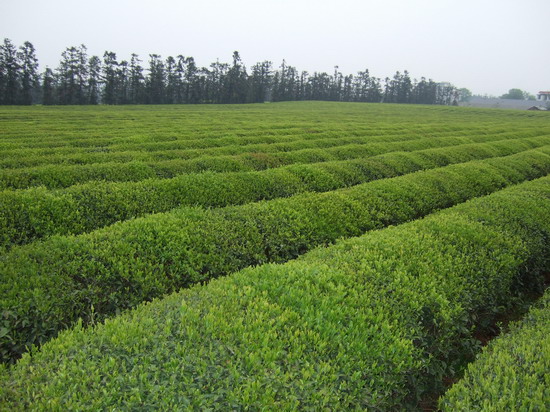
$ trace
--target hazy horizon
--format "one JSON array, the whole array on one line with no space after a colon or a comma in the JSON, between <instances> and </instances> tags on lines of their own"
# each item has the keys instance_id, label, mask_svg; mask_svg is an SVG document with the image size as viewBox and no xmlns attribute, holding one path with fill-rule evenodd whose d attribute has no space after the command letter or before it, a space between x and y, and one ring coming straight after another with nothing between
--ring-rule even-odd
<instances>
[{"instance_id":1,"label":"hazy horizon","mask_svg":"<svg viewBox=\"0 0 550 412\"><path fill-rule=\"evenodd\" d=\"M230 62L233 50L238 50L247 68L259 61L270 60L276 69L283 60L300 70L332 73L336 64L343 74L353 74L367 68L375 77L391 77L397 71L408 70L412 78L424 77L468 88L475 94L502 95L512 88L519 88L533 94L541 90L550 90L550 56L547 52L547 20L550 15L550 2L546 0L528 0L521 2L510 0L463 1L441 0L402 0L374 1L344 0L338 3L321 0L280 0L276 1L246 0L197 2L161 0L151 4L140 0L111 2L99 0L92 4L65 0L43 2L28 0L9 0L0 5L1 37L11 39L17 47L28 40L36 47L41 72L46 66L56 68L64 48L85 44L89 55L102 56L105 50L114 51L120 60L130 58L131 53L137 53L145 63L149 54L193 56L199 66L206 66L215 61Z\"/></svg>"}]
</instances>

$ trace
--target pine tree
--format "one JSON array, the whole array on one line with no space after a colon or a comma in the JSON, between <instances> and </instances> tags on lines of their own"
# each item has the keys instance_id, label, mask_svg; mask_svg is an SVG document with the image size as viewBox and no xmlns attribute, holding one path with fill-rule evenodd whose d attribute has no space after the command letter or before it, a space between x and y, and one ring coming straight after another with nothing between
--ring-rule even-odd
<instances>
[{"instance_id":1,"label":"pine tree","mask_svg":"<svg viewBox=\"0 0 550 412\"><path fill-rule=\"evenodd\" d=\"M20 91L20 67L18 63L17 50L10 40L6 38L3 45L0 45L0 98L2 104L11 105L17 104Z\"/></svg>"},{"instance_id":2,"label":"pine tree","mask_svg":"<svg viewBox=\"0 0 550 412\"><path fill-rule=\"evenodd\" d=\"M183 55L178 55L174 65L174 70L172 83L174 84L174 102L178 104L187 103L186 96L187 91L186 78L186 59Z\"/></svg>"},{"instance_id":3,"label":"pine tree","mask_svg":"<svg viewBox=\"0 0 550 412\"><path fill-rule=\"evenodd\" d=\"M103 58L103 78L102 80L104 85L103 92L103 103L111 105L116 104L117 94L117 70L118 64L116 54L113 52L105 51Z\"/></svg>"},{"instance_id":4,"label":"pine tree","mask_svg":"<svg viewBox=\"0 0 550 412\"><path fill-rule=\"evenodd\" d=\"M87 91L88 75L86 46L82 45L78 47L68 47L62 54L62 58L57 73L59 85L57 89L60 104L87 104Z\"/></svg>"},{"instance_id":5,"label":"pine tree","mask_svg":"<svg viewBox=\"0 0 550 412\"><path fill-rule=\"evenodd\" d=\"M233 56L233 64L227 74L226 89L227 87L226 102L229 103L245 103L248 93L248 76L245 68L242 62L238 51L234 51Z\"/></svg>"},{"instance_id":6,"label":"pine tree","mask_svg":"<svg viewBox=\"0 0 550 412\"><path fill-rule=\"evenodd\" d=\"M137 54L132 54L130 62L129 73L129 84L128 86L129 90L128 94L129 102L133 104L141 104L145 102L144 93L144 82L143 69L141 65L140 66L141 61Z\"/></svg>"},{"instance_id":7,"label":"pine tree","mask_svg":"<svg viewBox=\"0 0 550 412\"><path fill-rule=\"evenodd\" d=\"M204 79L200 75L200 71L197 67L193 57L187 57L182 64L184 64L185 94L184 101L187 103L203 103L206 98L204 95L204 85L203 87Z\"/></svg>"},{"instance_id":8,"label":"pine tree","mask_svg":"<svg viewBox=\"0 0 550 412\"><path fill-rule=\"evenodd\" d=\"M116 104L129 104L129 65L127 61L123 60L117 64L119 65L116 70L116 96L115 100Z\"/></svg>"},{"instance_id":9,"label":"pine tree","mask_svg":"<svg viewBox=\"0 0 550 412\"><path fill-rule=\"evenodd\" d=\"M154 54L150 54L149 67L149 75L146 82L147 86L148 103L153 104L161 104L165 102L166 82L165 84L166 73L165 66L160 55Z\"/></svg>"},{"instance_id":10,"label":"pine tree","mask_svg":"<svg viewBox=\"0 0 550 412\"><path fill-rule=\"evenodd\" d=\"M411 79L407 70L405 70L403 74L399 79L399 83L400 85L399 89L399 93L396 100L400 103L411 103L412 83Z\"/></svg>"},{"instance_id":11,"label":"pine tree","mask_svg":"<svg viewBox=\"0 0 550 412\"><path fill-rule=\"evenodd\" d=\"M203 72L207 75L206 84L207 92L208 94L207 101L211 103L227 103L228 99L226 87L226 77L229 65L225 63L220 63L218 60L210 65L211 70Z\"/></svg>"},{"instance_id":12,"label":"pine tree","mask_svg":"<svg viewBox=\"0 0 550 412\"><path fill-rule=\"evenodd\" d=\"M252 73L249 80L249 84L250 84L248 101L254 103L262 103L268 99L268 95L271 83L272 73L272 64L269 60L259 63L252 66Z\"/></svg>"},{"instance_id":13,"label":"pine tree","mask_svg":"<svg viewBox=\"0 0 550 412\"><path fill-rule=\"evenodd\" d=\"M27 105L31 105L36 100L36 96L39 86L38 65L38 61L36 57L34 47L31 42L26 41L23 46L21 46L18 54L18 58L21 75L20 73L21 80L21 91L19 101L20 104Z\"/></svg>"},{"instance_id":14,"label":"pine tree","mask_svg":"<svg viewBox=\"0 0 550 412\"><path fill-rule=\"evenodd\" d=\"M76 62L75 73L77 81L76 90L76 102L79 104L88 104L89 102L88 97L89 93L87 89L89 82L88 64L87 49L85 45L81 44L76 51Z\"/></svg>"},{"instance_id":15,"label":"pine tree","mask_svg":"<svg viewBox=\"0 0 550 412\"><path fill-rule=\"evenodd\" d=\"M171 55L166 60L166 65L165 63L166 71L166 82L165 103L169 104L173 104L177 102L177 97L178 91L180 87L178 76L177 66L176 61Z\"/></svg>"},{"instance_id":16,"label":"pine tree","mask_svg":"<svg viewBox=\"0 0 550 412\"><path fill-rule=\"evenodd\" d=\"M87 87L88 93L87 99L89 104L93 105L97 105L99 103L100 95L101 71L101 59L97 56L92 56L88 61L88 83Z\"/></svg>"},{"instance_id":17,"label":"pine tree","mask_svg":"<svg viewBox=\"0 0 550 412\"><path fill-rule=\"evenodd\" d=\"M42 88L42 104L47 105L51 105L56 104L56 100L55 95L56 97L55 82L56 82L53 71L49 68L47 66L43 75Z\"/></svg>"},{"instance_id":18,"label":"pine tree","mask_svg":"<svg viewBox=\"0 0 550 412\"><path fill-rule=\"evenodd\" d=\"M335 66L334 69L334 75L332 79L330 91L330 100L336 101L340 101L341 100L341 96L343 81L343 76L341 72L339 72L339 66Z\"/></svg>"},{"instance_id":19,"label":"pine tree","mask_svg":"<svg viewBox=\"0 0 550 412\"><path fill-rule=\"evenodd\" d=\"M302 71L300 75L300 79L299 81L297 99L300 100L310 100L311 90L309 79L309 73L306 71Z\"/></svg>"},{"instance_id":20,"label":"pine tree","mask_svg":"<svg viewBox=\"0 0 550 412\"><path fill-rule=\"evenodd\" d=\"M343 86L341 94L341 100L344 101L348 102L353 101L353 78L354 76L350 74L350 75L345 76L343 80Z\"/></svg>"}]
</instances>

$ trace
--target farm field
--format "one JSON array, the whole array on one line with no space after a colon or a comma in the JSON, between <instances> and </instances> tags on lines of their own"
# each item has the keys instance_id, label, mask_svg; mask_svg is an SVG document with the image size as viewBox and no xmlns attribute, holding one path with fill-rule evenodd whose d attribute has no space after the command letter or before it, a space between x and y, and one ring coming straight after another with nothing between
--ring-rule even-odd
<instances>
[{"instance_id":1,"label":"farm field","mask_svg":"<svg viewBox=\"0 0 550 412\"><path fill-rule=\"evenodd\" d=\"M255 105L0 107L0 372L0 410L226 410L231 409L334 410L425 410L439 406L447 410L499 410L499 406L550 407L549 385L539 384L550 361L547 339L532 325L548 319L547 294L525 319L482 349L482 336L494 334L496 323L506 314L525 307L544 290L550 258L550 119L547 113L430 106L365 104L326 102L293 102ZM523 376L506 361L512 350L531 360ZM498 394L514 379L523 387L500 398ZM533 345L546 347L535 360ZM487 377L491 370L499 371L498 381Z\"/></svg>"}]
</instances>

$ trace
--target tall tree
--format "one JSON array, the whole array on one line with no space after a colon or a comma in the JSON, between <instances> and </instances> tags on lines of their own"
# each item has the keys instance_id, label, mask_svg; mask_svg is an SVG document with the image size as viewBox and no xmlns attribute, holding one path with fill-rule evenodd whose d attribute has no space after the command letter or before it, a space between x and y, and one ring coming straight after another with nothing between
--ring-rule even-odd
<instances>
[{"instance_id":1,"label":"tall tree","mask_svg":"<svg viewBox=\"0 0 550 412\"><path fill-rule=\"evenodd\" d=\"M342 73L338 70L340 66L335 66L334 69L334 74L331 82L330 93L330 97L329 95L330 100L337 101L341 100L341 95L343 83L343 77Z\"/></svg>"},{"instance_id":2,"label":"tall tree","mask_svg":"<svg viewBox=\"0 0 550 412\"><path fill-rule=\"evenodd\" d=\"M86 89L88 81L87 53L86 46L82 45L78 47L68 47L62 54L62 58L57 72L59 85L58 84L59 104L83 104L87 103L87 94Z\"/></svg>"},{"instance_id":3,"label":"tall tree","mask_svg":"<svg viewBox=\"0 0 550 412\"><path fill-rule=\"evenodd\" d=\"M4 45L0 45L0 105L5 104L5 99L7 79L7 67L5 61L4 53L3 49ZM4 43L6 40L8 39L4 39Z\"/></svg>"},{"instance_id":4,"label":"tall tree","mask_svg":"<svg viewBox=\"0 0 550 412\"><path fill-rule=\"evenodd\" d=\"M203 80L197 67L193 57L185 57L180 55L178 58L178 70L183 71L183 91L182 102L189 103L200 103L204 102L204 97L202 94L202 86Z\"/></svg>"},{"instance_id":5,"label":"tall tree","mask_svg":"<svg viewBox=\"0 0 550 412\"><path fill-rule=\"evenodd\" d=\"M35 101L39 86L38 65L38 61L36 57L34 45L27 41L20 48L18 55L19 67L20 67L21 89L19 103L25 105L31 105Z\"/></svg>"},{"instance_id":6,"label":"tall tree","mask_svg":"<svg viewBox=\"0 0 550 412\"><path fill-rule=\"evenodd\" d=\"M436 84L436 99L435 104L444 105L458 105L458 93L456 89L452 84L445 82L441 82Z\"/></svg>"},{"instance_id":7,"label":"tall tree","mask_svg":"<svg viewBox=\"0 0 550 412\"><path fill-rule=\"evenodd\" d=\"M309 73L306 71L301 71L300 75L297 92L297 99L300 100L309 100L310 98L311 92L311 88L309 82Z\"/></svg>"},{"instance_id":8,"label":"tall tree","mask_svg":"<svg viewBox=\"0 0 550 412\"><path fill-rule=\"evenodd\" d=\"M105 51L103 58L103 85L104 83L103 92L103 102L110 105L117 104L117 97L118 77L117 75L118 63L116 54L113 52Z\"/></svg>"},{"instance_id":9,"label":"tall tree","mask_svg":"<svg viewBox=\"0 0 550 412\"><path fill-rule=\"evenodd\" d=\"M316 100L330 100L332 80L331 76L324 72L315 72L311 78L310 76L311 90L311 99Z\"/></svg>"},{"instance_id":10,"label":"tall tree","mask_svg":"<svg viewBox=\"0 0 550 412\"><path fill-rule=\"evenodd\" d=\"M413 87L411 103L422 104L435 104L437 95L437 85L430 79L428 82L423 76L420 81L415 83Z\"/></svg>"},{"instance_id":11,"label":"tall tree","mask_svg":"<svg viewBox=\"0 0 550 412\"><path fill-rule=\"evenodd\" d=\"M262 103L266 100L268 100L268 95L271 83L272 75L272 62L268 61L263 61L265 62L258 63L253 66L249 82L249 96L248 101L254 103Z\"/></svg>"},{"instance_id":12,"label":"tall tree","mask_svg":"<svg viewBox=\"0 0 550 412\"><path fill-rule=\"evenodd\" d=\"M165 63L166 73L165 104L169 104L180 103L178 100L178 91L181 87L180 83L179 74L180 73L177 69L177 65L176 61L172 56L168 56Z\"/></svg>"},{"instance_id":13,"label":"tall tree","mask_svg":"<svg viewBox=\"0 0 550 412\"><path fill-rule=\"evenodd\" d=\"M115 99L117 104L127 104L130 102L128 97L129 85L129 63L125 60L121 60L118 64L116 71L116 95Z\"/></svg>"},{"instance_id":14,"label":"tall tree","mask_svg":"<svg viewBox=\"0 0 550 412\"><path fill-rule=\"evenodd\" d=\"M178 104L187 103L186 97L187 93L186 74L186 58L182 55L178 55L174 62L173 77L172 81L170 82L174 84L174 102Z\"/></svg>"},{"instance_id":15,"label":"tall tree","mask_svg":"<svg viewBox=\"0 0 550 412\"><path fill-rule=\"evenodd\" d=\"M226 103L245 103L248 93L248 77L240 56L238 51L234 51L233 56L233 63L227 74L226 85L226 93L224 101Z\"/></svg>"},{"instance_id":16,"label":"tall tree","mask_svg":"<svg viewBox=\"0 0 550 412\"><path fill-rule=\"evenodd\" d=\"M363 71L359 71L354 79L354 87L353 96L354 101L363 102L380 102L383 96L380 83L380 79L371 77L368 68Z\"/></svg>"},{"instance_id":17,"label":"tall tree","mask_svg":"<svg viewBox=\"0 0 550 412\"><path fill-rule=\"evenodd\" d=\"M165 102L166 72L165 67L160 55L154 54L150 54L149 67L149 74L147 80L148 103L155 104L161 104Z\"/></svg>"},{"instance_id":18,"label":"tall tree","mask_svg":"<svg viewBox=\"0 0 550 412\"><path fill-rule=\"evenodd\" d=\"M220 63L218 59L215 63L211 63L210 67L211 69L204 73L207 75L206 82L208 93L207 101L211 103L223 103L226 99L226 94L225 87L226 76L229 66L229 65L225 63Z\"/></svg>"},{"instance_id":19,"label":"tall tree","mask_svg":"<svg viewBox=\"0 0 550 412\"><path fill-rule=\"evenodd\" d=\"M411 79L407 70L405 70L399 79L399 87L398 91L397 100L400 103L410 103L412 88L412 83Z\"/></svg>"},{"instance_id":20,"label":"tall tree","mask_svg":"<svg viewBox=\"0 0 550 412\"><path fill-rule=\"evenodd\" d=\"M87 87L88 93L87 99L89 104L94 105L98 105L100 97L101 73L101 59L97 56L91 56L88 62L88 83Z\"/></svg>"},{"instance_id":21,"label":"tall tree","mask_svg":"<svg viewBox=\"0 0 550 412\"><path fill-rule=\"evenodd\" d=\"M145 102L145 90L143 71L143 67L139 64L142 62L137 54L132 54L130 62L129 75L129 90L128 94L130 103L135 104L141 104Z\"/></svg>"},{"instance_id":22,"label":"tall tree","mask_svg":"<svg viewBox=\"0 0 550 412\"><path fill-rule=\"evenodd\" d=\"M17 103L20 90L20 67L18 63L17 50L10 40L6 38L4 41L3 45L0 45L0 98L2 104L12 105Z\"/></svg>"},{"instance_id":23,"label":"tall tree","mask_svg":"<svg viewBox=\"0 0 550 412\"><path fill-rule=\"evenodd\" d=\"M341 100L344 101L353 101L354 95L353 90L353 86L354 76L350 74L344 77L342 93L341 91Z\"/></svg>"},{"instance_id":24,"label":"tall tree","mask_svg":"<svg viewBox=\"0 0 550 412\"><path fill-rule=\"evenodd\" d=\"M43 75L42 86L42 104L47 105L51 105L56 104L56 80L53 72L50 68L46 67Z\"/></svg>"},{"instance_id":25,"label":"tall tree","mask_svg":"<svg viewBox=\"0 0 550 412\"><path fill-rule=\"evenodd\" d=\"M89 103L88 98L88 92L87 88L89 83L88 78L88 64L87 49L85 45L81 44L77 49L76 55L77 61L75 70L77 79L76 98L78 104L85 104Z\"/></svg>"},{"instance_id":26,"label":"tall tree","mask_svg":"<svg viewBox=\"0 0 550 412\"><path fill-rule=\"evenodd\" d=\"M298 72L295 67L287 65L286 61L284 59L279 70L278 70L274 79L272 90L272 101L290 101L296 99L298 86Z\"/></svg>"}]
</instances>

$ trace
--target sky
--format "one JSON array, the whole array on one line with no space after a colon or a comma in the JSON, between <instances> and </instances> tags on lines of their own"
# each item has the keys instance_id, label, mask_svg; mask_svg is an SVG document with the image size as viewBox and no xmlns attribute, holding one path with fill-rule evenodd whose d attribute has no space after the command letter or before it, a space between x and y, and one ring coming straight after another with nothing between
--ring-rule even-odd
<instances>
[{"instance_id":1,"label":"sky","mask_svg":"<svg viewBox=\"0 0 550 412\"><path fill-rule=\"evenodd\" d=\"M408 70L412 78L424 77L468 88L475 94L500 96L512 88L519 88L534 94L541 90L550 90L550 0L229 0L0 0L0 39L9 38L17 46L28 40L35 46L42 70L47 66L56 68L65 47L86 44L89 55L102 55L107 50L115 52L120 60L129 60L131 53L137 53L146 64L149 54L193 56L199 66L209 66L213 61L230 62L233 51L238 50L247 68L260 61L271 60L276 68L283 60L300 70L333 72L336 65L343 74L353 74L366 68L377 78L393 77L394 72Z\"/></svg>"}]
</instances>

